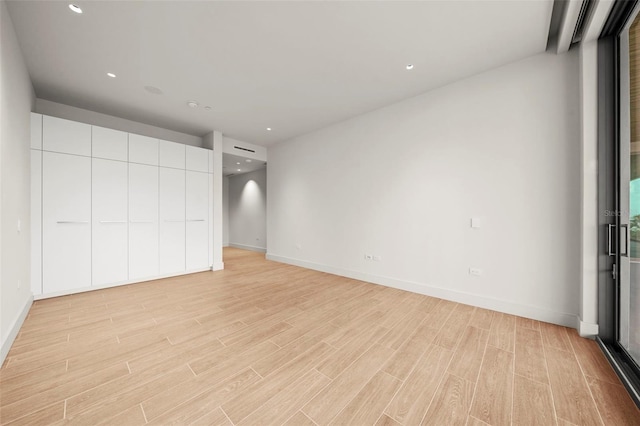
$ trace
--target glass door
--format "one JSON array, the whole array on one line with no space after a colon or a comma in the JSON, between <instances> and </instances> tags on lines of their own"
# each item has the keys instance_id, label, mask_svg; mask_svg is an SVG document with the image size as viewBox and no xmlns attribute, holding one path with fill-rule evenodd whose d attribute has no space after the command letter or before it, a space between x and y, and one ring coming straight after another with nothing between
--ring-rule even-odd
<instances>
[{"instance_id":1,"label":"glass door","mask_svg":"<svg viewBox=\"0 0 640 426\"><path fill-rule=\"evenodd\" d=\"M617 263L619 270L618 278L620 291L619 296L619 343L624 347L635 362L640 365L640 19L637 14L620 36L620 134L619 157L619 205L617 225Z\"/></svg>"}]
</instances>

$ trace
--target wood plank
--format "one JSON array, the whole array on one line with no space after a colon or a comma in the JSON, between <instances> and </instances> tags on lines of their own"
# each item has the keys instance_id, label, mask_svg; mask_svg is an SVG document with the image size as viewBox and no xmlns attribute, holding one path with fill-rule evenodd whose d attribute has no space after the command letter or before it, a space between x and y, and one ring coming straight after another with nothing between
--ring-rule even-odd
<instances>
[{"instance_id":1,"label":"wood plank","mask_svg":"<svg viewBox=\"0 0 640 426\"><path fill-rule=\"evenodd\" d=\"M402 381L384 372L379 371L362 389L330 424L336 425L370 425L375 423L378 418L382 415L383 411L400 386Z\"/></svg>"},{"instance_id":2,"label":"wood plank","mask_svg":"<svg viewBox=\"0 0 640 426\"><path fill-rule=\"evenodd\" d=\"M330 384L326 387L304 407L301 411L318 424L328 424L349 402L358 392L374 375L382 364L389 358L392 353L391 349L378 345L374 345L352 364L339 376Z\"/></svg>"},{"instance_id":3,"label":"wood plank","mask_svg":"<svg viewBox=\"0 0 640 426\"><path fill-rule=\"evenodd\" d=\"M515 370L515 373L532 380L545 384L549 383L546 364L541 335L539 331L533 329L517 327L516 332Z\"/></svg>"},{"instance_id":4,"label":"wood plank","mask_svg":"<svg viewBox=\"0 0 640 426\"><path fill-rule=\"evenodd\" d=\"M268 401L278 392L294 383L298 377L308 371L316 364L334 351L334 349L322 341L272 374L268 380L264 380L259 383L240 395L222 405L223 409L231 421L236 424L253 412L255 410Z\"/></svg>"},{"instance_id":5,"label":"wood plank","mask_svg":"<svg viewBox=\"0 0 640 426\"><path fill-rule=\"evenodd\" d=\"M64 419L64 401L61 401L23 416L10 422L11 426L23 425L28 426L52 423ZM7 423L7 419L4 414L4 410L0 410L0 421L3 425Z\"/></svg>"},{"instance_id":6,"label":"wood plank","mask_svg":"<svg viewBox=\"0 0 640 426\"><path fill-rule=\"evenodd\" d=\"M557 325L541 322L540 327L544 345L549 347L566 351L572 352L572 350L566 330L566 328Z\"/></svg>"},{"instance_id":7,"label":"wood plank","mask_svg":"<svg viewBox=\"0 0 640 426\"><path fill-rule=\"evenodd\" d=\"M556 406L556 413L558 417L575 424L594 425L602 424L597 410L584 377L573 353L551 347L545 347L545 351L549 373L549 378L553 396Z\"/></svg>"},{"instance_id":8,"label":"wood plank","mask_svg":"<svg viewBox=\"0 0 640 426\"><path fill-rule=\"evenodd\" d=\"M486 350L478 380L474 401L470 411L471 415L489 424L497 426L504 425L509 425L511 422L511 415L513 388L513 353L488 345Z\"/></svg>"},{"instance_id":9,"label":"wood plank","mask_svg":"<svg viewBox=\"0 0 640 426\"><path fill-rule=\"evenodd\" d=\"M433 344L439 345L447 349L454 350L472 316L475 308L468 305L458 304L433 340Z\"/></svg>"},{"instance_id":10,"label":"wood plank","mask_svg":"<svg viewBox=\"0 0 640 426\"><path fill-rule=\"evenodd\" d=\"M489 310L477 307L470 320L469 325L473 326L480 329L489 330L491 329L491 325L493 320L494 312Z\"/></svg>"},{"instance_id":11,"label":"wood plank","mask_svg":"<svg viewBox=\"0 0 640 426\"><path fill-rule=\"evenodd\" d=\"M486 346L488 339L489 333L486 329L481 329L471 326L467 326L462 337L461 341L454 354L454 356L448 369L448 372L465 379L475 384L479 373Z\"/></svg>"},{"instance_id":12,"label":"wood plank","mask_svg":"<svg viewBox=\"0 0 640 426\"><path fill-rule=\"evenodd\" d=\"M297 412L322 389L331 381L327 377L315 370L311 370L290 386L284 389L241 421L238 425L278 425L282 424Z\"/></svg>"},{"instance_id":13,"label":"wood plank","mask_svg":"<svg viewBox=\"0 0 640 426\"><path fill-rule=\"evenodd\" d=\"M585 375L594 377L607 382L618 385L622 384L597 343L593 340L580 337L576 330L568 330L568 334L571 345L574 350L577 359Z\"/></svg>"},{"instance_id":14,"label":"wood plank","mask_svg":"<svg viewBox=\"0 0 640 426\"><path fill-rule=\"evenodd\" d=\"M463 426L466 424L474 390L474 383L462 378L450 374L446 374L426 414L422 424L427 425L459 425Z\"/></svg>"},{"instance_id":15,"label":"wood plank","mask_svg":"<svg viewBox=\"0 0 640 426\"><path fill-rule=\"evenodd\" d=\"M384 414L382 415L381 415L377 422L376 421L375 426L400 426L400 423L397 422L385 414Z\"/></svg>"},{"instance_id":16,"label":"wood plank","mask_svg":"<svg viewBox=\"0 0 640 426\"><path fill-rule=\"evenodd\" d=\"M438 330L430 328L428 323L422 323L403 345L401 346L383 367L383 371L404 381L415 365L420 358L429 347L438 333Z\"/></svg>"},{"instance_id":17,"label":"wood plank","mask_svg":"<svg viewBox=\"0 0 640 426\"><path fill-rule=\"evenodd\" d=\"M593 377L587 377L588 384L590 388L600 414L605 425L636 425L640 424L640 411L634 403L623 386L619 384L615 384Z\"/></svg>"},{"instance_id":18,"label":"wood plank","mask_svg":"<svg viewBox=\"0 0 640 426\"><path fill-rule=\"evenodd\" d=\"M274 352L278 349L273 343L266 341L233 357L233 348L227 348L208 358L214 362L211 368L199 373L193 378L182 383L163 390L159 393L143 402L142 406L149 420L156 418L173 407L184 403L206 391L234 374L240 373L249 368L252 363L261 358Z\"/></svg>"},{"instance_id":19,"label":"wood plank","mask_svg":"<svg viewBox=\"0 0 640 426\"><path fill-rule=\"evenodd\" d=\"M233 425L228 418L224 412L219 407L217 409L206 414L192 423L191 422L191 426L233 426Z\"/></svg>"},{"instance_id":20,"label":"wood plank","mask_svg":"<svg viewBox=\"0 0 640 426\"><path fill-rule=\"evenodd\" d=\"M551 392L549 385L543 384L518 375L516 375L514 379L513 425L519 425L556 424L556 417Z\"/></svg>"},{"instance_id":21,"label":"wood plank","mask_svg":"<svg viewBox=\"0 0 640 426\"><path fill-rule=\"evenodd\" d=\"M2 421L8 423L22 417L27 414L61 401L95 387L102 383L106 383L110 381L129 374L129 372L125 364L118 364L100 370L82 377L78 377L71 381L66 381L60 382L58 386L53 387L43 392L37 393L8 405L2 407Z\"/></svg>"},{"instance_id":22,"label":"wood plank","mask_svg":"<svg viewBox=\"0 0 640 426\"><path fill-rule=\"evenodd\" d=\"M183 403L150 420L148 424L155 425L180 424L189 424L214 411L223 403L232 398L240 394L254 384L262 379L255 371L249 368L241 372L230 377L217 385L213 385L205 391Z\"/></svg>"},{"instance_id":23,"label":"wood plank","mask_svg":"<svg viewBox=\"0 0 640 426\"><path fill-rule=\"evenodd\" d=\"M515 334L516 324L515 317L511 315L500 313L496 313L494 316L489 336L488 345L510 352L514 352L515 346Z\"/></svg>"},{"instance_id":24,"label":"wood plank","mask_svg":"<svg viewBox=\"0 0 640 426\"><path fill-rule=\"evenodd\" d=\"M452 357L452 352L436 345L430 345L389 405L385 410L385 414L399 423L408 425L419 424L424 416Z\"/></svg>"},{"instance_id":25,"label":"wood plank","mask_svg":"<svg viewBox=\"0 0 640 426\"><path fill-rule=\"evenodd\" d=\"M284 425L289 426L317 426L315 422L314 422L308 417L303 413L299 410L295 415L290 418Z\"/></svg>"},{"instance_id":26,"label":"wood plank","mask_svg":"<svg viewBox=\"0 0 640 426\"><path fill-rule=\"evenodd\" d=\"M539 331L540 329L540 323L537 321L532 319L521 317L517 317L516 320L516 327L521 328L526 328L535 330Z\"/></svg>"}]
</instances>

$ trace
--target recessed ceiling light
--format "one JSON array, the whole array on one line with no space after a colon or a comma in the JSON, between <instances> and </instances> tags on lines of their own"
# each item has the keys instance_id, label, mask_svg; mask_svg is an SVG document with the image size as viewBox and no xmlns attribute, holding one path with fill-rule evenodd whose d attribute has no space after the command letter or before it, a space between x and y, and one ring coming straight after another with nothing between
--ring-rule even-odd
<instances>
[{"instance_id":1,"label":"recessed ceiling light","mask_svg":"<svg viewBox=\"0 0 640 426\"><path fill-rule=\"evenodd\" d=\"M194 101L188 101L187 104L190 108L196 108L198 107L198 103Z\"/></svg>"},{"instance_id":2,"label":"recessed ceiling light","mask_svg":"<svg viewBox=\"0 0 640 426\"><path fill-rule=\"evenodd\" d=\"M251 163L253 161L251 159L247 159L245 160L247 163Z\"/></svg>"},{"instance_id":3,"label":"recessed ceiling light","mask_svg":"<svg viewBox=\"0 0 640 426\"><path fill-rule=\"evenodd\" d=\"M206 110L210 110L213 108L210 106L205 106L204 109Z\"/></svg>"},{"instance_id":4,"label":"recessed ceiling light","mask_svg":"<svg viewBox=\"0 0 640 426\"><path fill-rule=\"evenodd\" d=\"M237 166L238 165L242 164L240 162L236 162Z\"/></svg>"},{"instance_id":5,"label":"recessed ceiling light","mask_svg":"<svg viewBox=\"0 0 640 426\"><path fill-rule=\"evenodd\" d=\"M412 64L407 64L406 67L407 70L412 70L414 67L414 65Z\"/></svg>"},{"instance_id":6,"label":"recessed ceiling light","mask_svg":"<svg viewBox=\"0 0 640 426\"><path fill-rule=\"evenodd\" d=\"M82 14L83 13L81 8L78 6L74 4L69 4L69 8L74 12L80 14Z\"/></svg>"},{"instance_id":7,"label":"recessed ceiling light","mask_svg":"<svg viewBox=\"0 0 640 426\"><path fill-rule=\"evenodd\" d=\"M273 129L269 127L266 128L267 131L271 131Z\"/></svg>"},{"instance_id":8,"label":"recessed ceiling light","mask_svg":"<svg viewBox=\"0 0 640 426\"><path fill-rule=\"evenodd\" d=\"M109 72L107 74L108 77L114 78L117 76L113 73Z\"/></svg>"},{"instance_id":9,"label":"recessed ceiling light","mask_svg":"<svg viewBox=\"0 0 640 426\"><path fill-rule=\"evenodd\" d=\"M237 169L238 172L242 171L240 170L242 169Z\"/></svg>"}]
</instances>

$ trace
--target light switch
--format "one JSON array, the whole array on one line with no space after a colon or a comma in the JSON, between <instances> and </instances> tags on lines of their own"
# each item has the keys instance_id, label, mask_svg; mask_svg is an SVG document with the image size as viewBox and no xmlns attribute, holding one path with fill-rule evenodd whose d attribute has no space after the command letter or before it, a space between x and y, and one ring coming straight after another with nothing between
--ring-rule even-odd
<instances>
[{"instance_id":1,"label":"light switch","mask_svg":"<svg viewBox=\"0 0 640 426\"><path fill-rule=\"evenodd\" d=\"M479 228L481 227L481 223L480 218L476 217L472 217L471 220L471 228Z\"/></svg>"}]
</instances>

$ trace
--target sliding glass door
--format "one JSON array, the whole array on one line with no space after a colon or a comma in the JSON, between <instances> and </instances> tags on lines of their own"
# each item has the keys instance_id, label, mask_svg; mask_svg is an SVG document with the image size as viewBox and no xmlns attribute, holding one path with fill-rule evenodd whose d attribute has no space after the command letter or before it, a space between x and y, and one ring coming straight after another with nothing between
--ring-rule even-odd
<instances>
[{"instance_id":1,"label":"sliding glass door","mask_svg":"<svg viewBox=\"0 0 640 426\"><path fill-rule=\"evenodd\" d=\"M598 198L599 242L598 277L599 331L596 339L636 403L640 406L640 33L640 0L615 1L598 41Z\"/></svg>"},{"instance_id":2,"label":"sliding glass door","mask_svg":"<svg viewBox=\"0 0 640 426\"><path fill-rule=\"evenodd\" d=\"M619 158L619 183L618 254L620 298L619 342L627 351L637 364L640 364L640 19L637 15L629 22L620 36L620 123Z\"/></svg>"}]
</instances>

